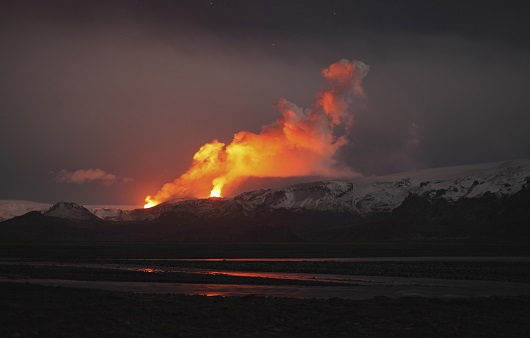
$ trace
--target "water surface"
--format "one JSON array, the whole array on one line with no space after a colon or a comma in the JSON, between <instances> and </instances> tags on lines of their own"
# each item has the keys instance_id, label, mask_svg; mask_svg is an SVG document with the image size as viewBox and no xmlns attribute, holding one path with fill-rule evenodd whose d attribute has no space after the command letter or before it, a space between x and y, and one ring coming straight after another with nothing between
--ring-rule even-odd
<instances>
[{"instance_id":1,"label":"water surface","mask_svg":"<svg viewBox=\"0 0 530 338\"><path fill-rule=\"evenodd\" d=\"M145 282L80 281L74 280L46 279L36 279L14 280L0 279L3 281L55 286L99 289L115 291L125 291L143 293L170 293L194 295L219 296L241 296L256 295L270 297L315 298L326 298L369 299L378 296L385 296L395 298L411 296L428 297L470 297L530 295L530 285L519 283L492 282L463 281L455 285L428 286L424 285L399 285L395 286L384 284L377 286L343 286L339 287L329 286L314 287L290 286L237 285L217 284L189 284Z\"/></svg>"}]
</instances>

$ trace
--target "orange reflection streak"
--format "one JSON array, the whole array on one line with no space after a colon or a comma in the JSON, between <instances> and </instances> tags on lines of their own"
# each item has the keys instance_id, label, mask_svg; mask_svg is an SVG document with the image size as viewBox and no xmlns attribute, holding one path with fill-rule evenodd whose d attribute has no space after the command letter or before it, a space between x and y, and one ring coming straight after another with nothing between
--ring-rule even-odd
<instances>
[{"instance_id":1,"label":"orange reflection streak","mask_svg":"<svg viewBox=\"0 0 530 338\"><path fill-rule=\"evenodd\" d=\"M348 111L354 98L364 96L364 91L360 84L370 68L362 62L356 61L340 60L321 71L328 84L327 88L317 93L316 105L311 109L303 109L285 99L278 100L276 107L282 115L272 124L263 126L260 134L244 131L236 133L231 143L227 145L217 140L204 144L193 157L193 162L188 170L172 182L166 183L155 195L146 197L144 208L152 207L171 198L182 197L219 197L230 194L247 177L281 177L317 175L322 176L336 176L353 175L351 171L338 169L334 157L337 150L347 142L346 137L353 122L353 115Z\"/></svg>"},{"instance_id":2,"label":"orange reflection streak","mask_svg":"<svg viewBox=\"0 0 530 338\"><path fill-rule=\"evenodd\" d=\"M216 292L207 292L200 295L202 295L208 297L218 297L216 296L222 297L227 296L222 293Z\"/></svg>"},{"instance_id":3,"label":"orange reflection streak","mask_svg":"<svg viewBox=\"0 0 530 338\"><path fill-rule=\"evenodd\" d=\"M148 268L141 268L136 271L147 273L151 273L160 272L162 271L158 269Z\"/></svg>"}]
</instances>

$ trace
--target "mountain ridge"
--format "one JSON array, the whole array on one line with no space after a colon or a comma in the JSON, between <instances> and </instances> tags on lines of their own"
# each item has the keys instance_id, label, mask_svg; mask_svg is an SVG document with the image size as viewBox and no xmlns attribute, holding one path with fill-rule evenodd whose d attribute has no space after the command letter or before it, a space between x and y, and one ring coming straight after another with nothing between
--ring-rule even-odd
<instances>
[{"instance_id":1,"label":"mountain ridge","mask_svg":"<svg viewBox=\"0 0 530 338\"><path fill-rule=\"evenodd\" d=\"M384 212L390 212L402 204L410 194L432 199L441 198L454 202L462 198L479 198L489 192L499 197L513 195L530 182L530 160L520 160L465 166L451 167L401 173L382 176L367 177L345 180L332 180L294 184L280 189L262 189L243 193L232 198L224 198L219 200L233 208L241 208L247 216L262 212L264 208L277 209L306 210L344 212L362 216ZM215 199L198 199L163 204L153 207L151 213L145 212L146 216L138 215L139 219L150 220L165 212L192 210L201 213L207 213L216 208ZM434 171L440 178L433 176ZM462 170L467 176L463 176Z\"/></svg>"},{"instance_id":2,"label":"mountain ridge","mask_svg":"<svg viewBox=\"0 0 530 338\"><path fill-rule=\"evenodd\" d=\"M231 198L195 199L167 202L148 209L120 210L106 210L99 218L85 208L71 203L56 204L47 211L19 216L0 223L0 239L8 232L7 238L24 238L24 231L36 231L39 223L54 227L56 233L42 236L52 240L64 238L59 229L63 229L70 238L76 238L75 228L84 227L76 239L204 241L341 241L369 239L491 237L530 236L530 160L518 160L457 167L439 168L374 177L366 177L344 180L332 180L294 184L280 189L263 189L246 192ZM25 230L16 231L18 225L23 225Z\"/></svg>"}]
</instances>

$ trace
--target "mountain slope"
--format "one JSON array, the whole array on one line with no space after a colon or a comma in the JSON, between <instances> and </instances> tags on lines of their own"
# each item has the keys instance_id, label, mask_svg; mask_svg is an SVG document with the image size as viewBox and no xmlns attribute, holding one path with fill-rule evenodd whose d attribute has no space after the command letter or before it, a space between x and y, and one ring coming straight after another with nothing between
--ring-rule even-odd
<instances>
[{"instance_id":1,"label":"mountain slope","mask_svg":"<svg viewBox=\"0 0 530 338\"><path fill-rule=\"evenodd\" d=\"M276 190L264 190L245 193L234 198L235 202L242 205L247 212L251 213L266 206L271 209L311 210L341 212L363 215L384 212L390 212L402 204L410 194L425 197L432 199L441 198L451 202L464 198L479 198L487 194L493 194L498 197L511 195L521 190L530 181L530 161L527 160L435 169L412 172L408 172L385 176L361 178L347 181L329 181L299 184Z\"/></svg>"},{"instance_id":2,"label":"mountain slope","mask_svg":"<svg viewBox=\"0 0 530 338\"><path fill-rule=\"evenodd\" d=\"M83 206L74 203L68 202L60 202L55 204L47 210L43 212L43 216L62 218L71 220L82 221L95 221L100 219Z\"/></svg>"},{"instance_id":3,"label":"mountain slope","mask_svg":"<svg viewBox=\"0 0 530 338\"><path fill-rule=\"evenodd\" d=\"M30 201L16 200L0 200L0 222L14 217L22 215L31 211L43 211L51 207L51 204L42 203Z\"/></svg>"},{"instance_id":4,"label":"mountain slope","mask_svg":"<svg viewBox=\"0 0 530 338\"><path fill-rule=\"evenodd\" d=\"M32 211L44 212L50 208L52 204L21 200L0 200L0 222L25 214ZM128 212L136 208L136 206L128 205L84 205L85 208L98 217L104 220L122 220L127 219Z\"/></svg>"}]
</instances>

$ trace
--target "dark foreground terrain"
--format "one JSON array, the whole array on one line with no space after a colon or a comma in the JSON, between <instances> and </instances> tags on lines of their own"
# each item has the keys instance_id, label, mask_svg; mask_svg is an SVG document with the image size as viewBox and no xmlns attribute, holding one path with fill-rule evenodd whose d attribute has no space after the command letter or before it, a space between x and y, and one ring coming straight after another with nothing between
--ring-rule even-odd
<instances>
[{"instance_id":1,"label":"dark foreground terrain","mask_svg":"<svg viewBox=\"0 0 530 338\"><path fill-rule=\"evenodd\" d=\"M361 301L334 299L305 299L250 297L217 297L128 293L22 284L5 282L0 284L0 298L2 337L84 337L107 336L138 337L167 337L190 336L202 337L273 336L306 337L318 336L339 337L370 336L435 337L453 336L526 337L530 336L530 297L499 297L459 299L391 298L382 297Z\"/></svg>"},{"instance_id":2,"label":"dark foreground terrain","mask_svg":"<svg viewBox=\"0 0 530 338\"><path fill-rule=\"evenodd\" d=\"M362 242L343 244L250 244L114 243L105 242L81 243L0 243L0 337L226 337L253 336L320 337L391 336L400 337L530 337L530 250L526 242L475 242L453 241L416 241ZM230 288L244 286L253 287L257 295L223 297L198 295L165 294L171 285L193 286L202 284ZM341 298L308 298L265 297L261 290L277 287L290 290L333 288ZM155 291L125 292L120 283L156 283ZM413 292L391 297L372 296L381 288L388 291L405 289ZM481 294L473 291L486 284L488 297L467 296L455 298L454 290L466 295ZM358 295L369 297L351 299L340 293L347 288L356 288ZM430 295L436 288L450 291L439 292L442 296L407 297L411 294ZM60 287L52 285L87 285L92 288ZM103 290L95 284L118 285L112 289Z\"/></svg>"},{"instance_id":3,"label":"dark foreground terrain","mask_svg":"<svg viewBox=\"0 0 530 338\"><path fill-rule=\"evenodd\" d=\"M163 259L196 258L298 258L324 257L329 258L352 257L459 257L466 256L489 257L530 256L530 246L525 238L515 240L480 240L460 239L440 240L360 241L345 243L286 243L196 243L166 242L122 242L102 241L90 242L86 241L80 242L69 241L63 242L26 242L0 241L0 258L9 259L22 259L52 261L90 261L96 259Z\"/></svg>"}]
</instances>

